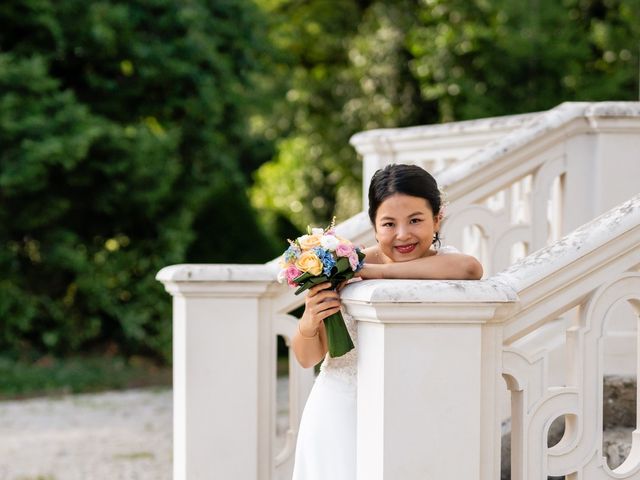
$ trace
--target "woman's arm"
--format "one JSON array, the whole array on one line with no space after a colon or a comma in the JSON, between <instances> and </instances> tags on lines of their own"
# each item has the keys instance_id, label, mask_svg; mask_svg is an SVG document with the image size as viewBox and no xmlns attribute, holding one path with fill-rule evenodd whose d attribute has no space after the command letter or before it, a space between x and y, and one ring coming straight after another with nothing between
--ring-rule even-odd
<instances>
[{"instance_id":1,"label":"woman's arm","mask_svg":"<svg viewBox=\"0 0 640 480\"><path fill-rule=\"evenodd\" d=\"M331 284L327 282L310 288L305 299L305 309L302 317L299 321L297 330L292 340L292 348L298 361L303 368L310 368L322 361L328 351L326 333L323 320L329 316L339 311L341 306L339 295L335 290L331 289Z\"/></svg>"},{"instance_id":2,"label":"woman's arm","mask_svg":"<svg viewBox=\"0 0 640 480\"><path fill-rule=\"evenodd\" d=\"M358 274L364 279L448 279L476 280L481 278L483 273L482 266L478 260L471 256L457 253L434 255L404 262L382 263L366 263Z\"/></svg>"}]
</instances>

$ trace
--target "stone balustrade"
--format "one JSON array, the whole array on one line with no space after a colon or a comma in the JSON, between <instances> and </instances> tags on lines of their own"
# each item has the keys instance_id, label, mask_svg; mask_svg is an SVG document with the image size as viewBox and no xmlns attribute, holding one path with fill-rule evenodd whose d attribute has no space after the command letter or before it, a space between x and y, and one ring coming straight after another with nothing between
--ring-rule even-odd
<instances>
[{"instance_id":1,"label":"stone balustrade","mask_svg":"<svg viewBox=\"0 0 640 480\"><path fill-rule=\"evenodd\" d=\"M312 371L304 370L293 361L289 366L290 389L289 404L291 428L283 452L275 452L276 377L277 335L290 339L295 329L297 318L287 315L290 293L275 281L276 274L274 265L176 265L162 269L157 277L173 297L174 479L224 478L273 479L276 472L290 471L295 443L295 430L314 378Z\"/></svg>"},{"instance_id":2,"label":"stone balustrade","mask_svg":"<svg viewBox=\"0 0 640 480\"><path fill-rule=\"evenodd\" d=\"M626 478L637 471L635 451L614 475L602 463L597 424L602 405L601 387L604 334L612 305L629 305L637 319L640 228L638 197L498 274L481 281L366 281L345 288L344 305L359 322L359 390L367 402L359 401L359 479L463 478L488 480L500 477L500 423L504 418L504 378L511 393L513 479L537 479L546 473L589 476L576 478ZM276 282L276 261L263 265L180 265L164 268L157 277L174 297L174 479L192 480L201 478L290 479L298 420L314 376L290 358L289 429L284 448L275 451L276 337L292 338L297 319L290 314L303 300ZM480 149L459 158L440 176L451 200L447 237L460 239L467 220L491 219L479 229L486 236L485 253L502 261L486 269L492 273L510 264L494 250L500 238L528 242L529 250L545 246L533 237L549 237L550 222L558 222L558 237L611 207L614 199L629 198L636 192L640 166L640 103L615 102L599 104L567 104L548 112L484 122L459 127ZM373 235L364 211L337 227L341 235L369 245ZM549 424L558 417L565 418L565 438L550 450L544 446ZM545 213L550 199L561 202L559 219ZM514 214L524 198L530 204L522 220ZM402 159L395 154L384 156L373 147L377 162ZM421 143L407 134L406 153ZM554 361L559 350L566 351L566 365ZM376 143L393 152L393 142L377 139ZM548 195L555 181L560 184L560 195ZM568 342L556 342L566 329ZM492 121L502 135L491 133ZM548 339L555 340L553 354Z\"/></svg>"},{"instance_id":3,"label":"stone balustrade","mask_svg":"<svg viewBox=\"0 0 640 480\"><path fill-rule=\"evenodd\" d=\"M488 480L500 478L501 394L504 377L512 395L512 478L534 479L580 472L602 478L624 478L640 469L640 460L633 454L612 474L602 459L602 341L610 308L625 301L640 315L640 194L498 275L482 281L434 281L394 280L357 282L345 288L342 297L346 310L358 321L358 480L415 480L427 477ZM175 436L175 479L218 478L274 479L290 476L291 442L284 452L275 452L275 335L291 336L296 320L285 313L292 303L277 299L285 287L274 283L274 266L184 265L165 268L158 276L174 296ZM567 331L568 384L550 385L545 352L531 353L518 348L516 341L575 305L582 305L581 314ZM291 394L293 418L299 417L313 373L293 368ZM551 422L565 416L565 437L551 449L543 445Z\"/></svg>"}]
</instances>

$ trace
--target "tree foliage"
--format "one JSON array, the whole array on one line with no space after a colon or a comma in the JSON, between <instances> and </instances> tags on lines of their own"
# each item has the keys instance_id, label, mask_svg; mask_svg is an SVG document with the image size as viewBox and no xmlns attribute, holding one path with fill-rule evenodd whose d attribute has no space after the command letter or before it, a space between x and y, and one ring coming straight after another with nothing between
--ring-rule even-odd
<instances>
[{"instance_id":1,"label":"tree foliage","mask_svg":"<svg viewBox=\"0 0 640 480\"><path fill-rule=\"evenodd\" d=\"M98 2L30 0L1 2L0 11L0 263L3 277L0 281L0 347L4 352L51 351L61 354L112 344L128 353L142 353L170 359L170 299L153 276L166 265L188 261L263 261L274 255L272 244L259 227L247 200L245 176L270 149L251 135L246 119L254 104L254 75L266 68L260 57L266 54L260 12L247 1L103 0Z\"/></svg>"},{"instance_id":2,"label":"tree foliage","mask_svg":"<svg viewBox=\"0 0 640 480\"><path fill-rule=\"evenodd\" d=\"M288 224L303 231L308 223L325 224L334 213L343 220L360 209L361 165L348 141L356 131L370 128L411 124L423 118L418 88L409 71L404 29L411 24L416 7L413 1L382 2L342 1L337 9L334 3L321 0L302 2L294 0L265 0L259 2L268 12L270 19L270 38L281 54L276 63L282 82L277 85L283 92L271 114L264 115L258 123L265 135L277 138L277 152L273 160L258 169L252 195L253 202L275 225Z\"/></svg>"},{"instance_id":3,"label":"tree foliage","mask_svg":"<svg viewBox=\"0 0 640 480\"><path fill-rule=\"evenodd\" d=\"M533 0L522 2L506 0L452 0L344 1L340 10L327 1L262 0L258 3L271 14L270 37L282 53L278 63L286 94L271 116L261 122L278 143L276 156L258 170L252 193L253 204L275 218L282 217L276 226L289 222L302 230L307 223L323 224L335 211L342 220L360 210L361 165L348 143L349 136L361 130L460 120L544 110L566 101L634 100L638 95L638 62L640 39L640 0Z\"/></svg>"},{"instance_id":4,"label":"tree foliage","mask_svg":"<svg viewBox=\"0 0 640 480\"><path fill-rule=\"evenodd\" d=\"M412 71L420 84L423 98L438 105L438 121L448 121L544 110L566 101L635 100L638 94L638 61L640 34L640 0L541 0L522 2L477 0L473 2L461 1L429 0L427 8L422 9L406 40L413 58L411 62Z\"/></svg>"},{"instance_id":5,"label":"tree foliage","mask_svg":"<svg viewBox=\"0 0 640 480\"><path fill-rule=\"evenodd\" d=\"M343 220L360 209L361 165L348 139L361 130L467 119L547 109L569 100L630 100L638 98L640 0L394 0L187 0L64 0L8 0L0 3L0 263L3 276L0 282L0 347L4 352L51 351L62 354L113 344L127 353L149 353L167 359L170 351L170 301L154 277L162 266L184 262L257 262L279 253L257 217L280 239L293 236L309 224L326 225L334 214ZM248 186L257 216L246 198Z\"/></svg>"}]
</instances>

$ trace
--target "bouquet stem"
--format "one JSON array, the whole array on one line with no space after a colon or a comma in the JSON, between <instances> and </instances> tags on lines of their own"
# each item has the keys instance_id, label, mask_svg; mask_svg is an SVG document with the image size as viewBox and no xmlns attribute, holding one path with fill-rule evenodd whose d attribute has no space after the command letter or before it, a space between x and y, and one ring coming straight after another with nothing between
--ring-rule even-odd
<instances>
[{"instance_id":1,"label":"bouquet stem","mask_svg":"<svg viewBox=\"0 0 640 480\"><path fill-rule=\"evenodd\" d=\"M339 357L345 354L354 348L354 345L347 329L341 312L338 312L324 319L327 336L329 353L331 357Z\"/></svg>"}]
</instances>

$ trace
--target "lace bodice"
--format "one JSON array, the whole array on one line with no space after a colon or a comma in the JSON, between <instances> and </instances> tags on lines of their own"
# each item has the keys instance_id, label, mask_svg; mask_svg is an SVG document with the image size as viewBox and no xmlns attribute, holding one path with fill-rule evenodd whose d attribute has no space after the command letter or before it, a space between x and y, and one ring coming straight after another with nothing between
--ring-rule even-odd
<instances>
[{"instance_id":1,"label":"lace bodice","mask_svg":"<svg viewBox=\"0 0 640 480\"><path fill-rule=\"evenodd\" d=\"M357 383L357 328L356 321L349 315L342 310L342 314L348 331L354 344L354 348L342 356L333 358L327 353L323 362L320 368L320 375L329 375L340 378L348 382L353 384Z\"/></svg>"}]
</instances>

